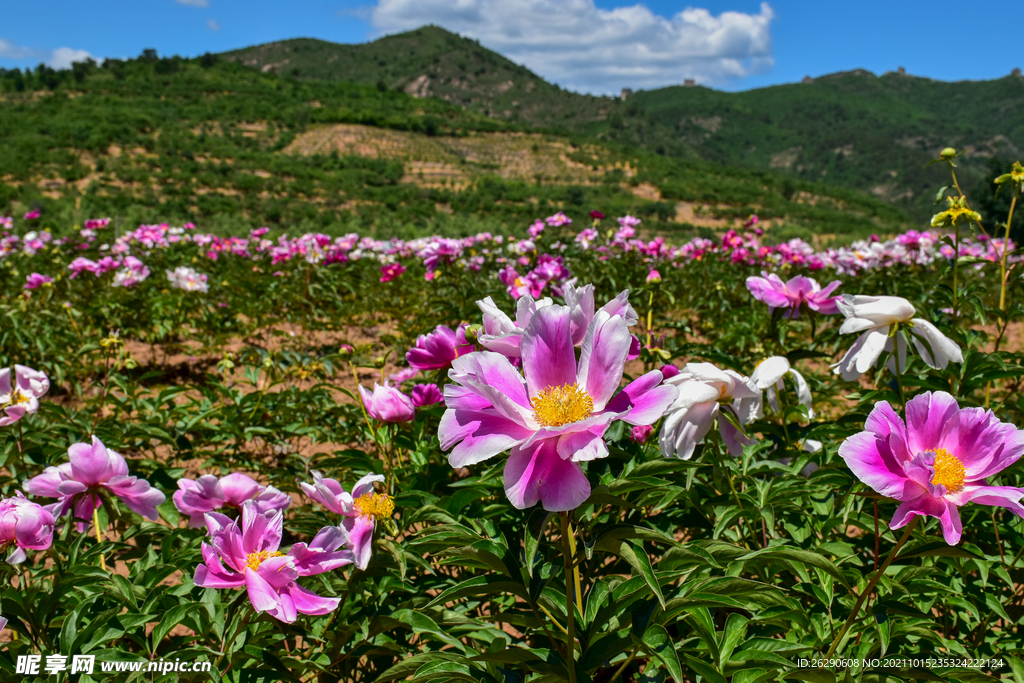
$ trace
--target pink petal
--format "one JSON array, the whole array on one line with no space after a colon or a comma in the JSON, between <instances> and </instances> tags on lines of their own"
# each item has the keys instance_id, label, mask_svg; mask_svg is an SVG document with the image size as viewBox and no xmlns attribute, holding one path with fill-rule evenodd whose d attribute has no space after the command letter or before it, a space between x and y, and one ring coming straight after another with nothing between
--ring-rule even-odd
<instances>
[{"instance_id":1,"label":"pink petal","mask_svg":"<svg viewBox=\"0 0 1024 683\"><path fill-rule=\"evenodd\" d=\"M340 598L330 598L320 596L296 584L290 586L284 591L291 599L294 605L295 610L299 613L310 615L320 615L327 614L335 610L340 602Z\"/></svg>"},{"instance_id":2,"label":"pink petal","mask_svg":"<svg viewBox=\"0 0 1024 683\"><path fill-rule=\"evenodd\" d=\"M471 411L447 409L442 417L438 430L441 449L446 450L456 445L449 455L449 463L456 468L472 465L508 450L534 434L533 430L523 426L505 417L492 409L484 411Z\"/></svg>"},{"instance_id":3,"label":"pink petal","mask_svg":"<svg viewBox=\"0 0 1024 683\"><path fill-rule=\"evenodd\" d=\"M506 494L516 509L530 508L540 500L547 511L567 511L575 509L589 497L591 489L589 482L577 463L561 458L556 451L552 440L546 440L530 450L517 448L513 450L505 466L504 477Z\"/></svg>"},{"instance_id":4,"label":"pink petal","mask_svg":"<svg viewBox=\"0 0 1024 683\"><path fill-rule=\"evenodd\" d=\"M592 398L595 412L602 410L619 387L632 339L624 320L620 317L611 317L603 310L598 312L587 330L583 340L576 381Z\"/></svg>"},{"instance_id":5,"label":"pink petal","mask_svg":"<svg viewBox=\"0 0 1024 683\"><path fill-rule=\"evenodd\" d=\"M959 410L957 402L949 393L941 392L926 392L911 399L906 405L906 428L908 453L915 454L937 448L945 425Z\"/></svg>"},{"instance_id":6,"label":"pink petal","mask_svg":"<svg viewBox=\"0 0 1024 683\"><path fill-rule=\"evenodd\" d=\"M538 309L523 333L522 348L523 366L529 395L534 396L540 391L547 388L574 384L576 380L576 361L571 335L571 315L569 309L563 306L551 305Z\"/></svg>"},{"instance_id":7,"label":"pink petal","mask_svg":"<svg viewBox=\"0 0 1024 683\"><path fill-rule=\"evenodd\" d=\"M906 525L914 515L935 517L939 519L946 542L950 545L955 545L960 541L962 530L958 509L954 504L948 501L925 494L918 498L903 503L898 507L889 528L897 529Z\"/></svg>"},{"instance_id":8,"label":"pink petal","mask_svg":"<svg viewBox=\"0 0 1024 683\"><path fill-rule=\"evenodd\" d=\"M245 573L245 581L249 598L257 612L267 611L278 619L290 624L295 618L294 609L289 620L280 596L267 581L251 568L246 568Z\"/></svg>"},{"instance_id":9,"label":"pink petal","mask_svg":"<svg viewBox=\"0 0 1024 683\"><path fill-rule=\"evenodd\" d=\"M355 565L361 570L365 570L372 556L372 541L375 525L372 517L360 516L353 518L346 519L343 524L349 535L349 546L355 557Z\"/></svg>"},{"instance_id":10,"label":"pink petal","mask_svg":"<svg viewBox=\"0 0 1024 683\"><path fill-rule=\"evenodd\" d=\"M225 503L234 507L239 507L247 500L252 498L264 488L248 475L236 472L223 477L218 482Z\"/></svg>"},{"instance_id":11,"label":"pink petal","mask_svg":"<svg viewBox=\"0 0 1024 683\"><path fill-rule=\"evenodd\" d=\"M645 426L651 425L662 417L678 396L679 391L676 387L668 385L659 385L662 380L662 371L653 370L632 381L607 404L606 409L619 414L621 419L631 425Z\"/></svg>"}]
</instances>

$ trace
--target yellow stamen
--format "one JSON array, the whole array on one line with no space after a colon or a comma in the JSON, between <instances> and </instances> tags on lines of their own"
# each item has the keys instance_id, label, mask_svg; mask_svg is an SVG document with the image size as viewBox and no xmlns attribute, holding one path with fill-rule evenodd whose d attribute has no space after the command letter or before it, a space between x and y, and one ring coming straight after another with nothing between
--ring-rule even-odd
<instances>
[{"instance_id":1,"label":"yellow stamen","mask_svg":"<svg viewBox=\"0 0 1024 683\"><path fill-rule=\"evenodd\" d=\"M247 554L246 567L255 571L259 569L260 565L269 558L282 556L284 553L276 551L270 551L263 550Z\"/></svg>"},{"instance_id":2,"label":"yellow stamen","mask_svg":"<svg viewBox=\"0 0 1024 683\"><path fill-rule=\"evenodd\" d=\"M570 385L566 384L558 387L550 387L541 391L532 399L531 404L534 410L535 419L543 426L556 427L579 421L589 416L593 410L593 401L589 394L576 384Z\"/></svg>"},{"instance_id":3,"label":"yellow stamen","mask_svg":"<svg viewBox=\"0 0 1024 683\"><path fill-rule=\"evenodd\" d=\"M2 404L0 404L0 408L5 408L11 406L26 404L30 402L30 396L23 394L19 389L15 388L11 392L9 401Z\"/></svg>"},{"instance_id":4,"label":"yellow stamen","mask_svg":"<svg viewBox=\"0 0 1024 683\"><path fill-rule=\"evenodd\" d=\"M965 481L965 467L961 461L944 449L934 449L928 452L935 452L934 471L934 476L930 483L934 485L943 485L948 493L957 493L963 489Z\"/></svg>"},{"instance_id":5,"label":"yellow stamen","mask_svg":"<svg viewBox=\"0 0 1024 683\"><path fill-rule=\"evenodd\" d=\"M354 506L359 512L361 516L386 519L392 516L394 509L394 500L386 494L368 493L354 500Z\"/></svg>"}]
</instances>

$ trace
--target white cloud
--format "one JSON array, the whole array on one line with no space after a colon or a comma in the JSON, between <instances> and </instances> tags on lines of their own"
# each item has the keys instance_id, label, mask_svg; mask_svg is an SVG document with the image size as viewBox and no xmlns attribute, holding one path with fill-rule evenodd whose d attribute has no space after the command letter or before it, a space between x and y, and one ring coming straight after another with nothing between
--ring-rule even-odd
<instances>
[{"instance_id":1,"label":"white cloud","mask_svg":"<svg viewBox=\"0 0 1024 683\"><path fill-rule=\"evenodd\" d=\"M207 29L214 31L219 31L221 27L217 21L211 18L207 20Z\"/></svg>"},{"instance_id":2,"label":"white cloud","mask_svg":"<svg viewBox=\"0 0 1024 683\"><path fill-rule=\"evenodd\" d=\"M87 51L65 47L62 47L52 51L46 61L49 66L55 69L65 69L70 68L73 62L80 62L93 56Z\"/></svg>"},{"instance_id":3,"label":"white cloud","mask_svg":"<svg viewBox=\"0 0 1024 683\"><path fill-rule=\"evenodd\" d=\"M0 58L23 60L38 60L55 69L65 69L70 68L73 62L79 62L92 57L88 51L66 47L61 47L51 51L36 49L20 46L0 38Z\"/></svg>"},{"instance_id":4,"label":"white cloud","mask_svg":"<svg viewBox=\"0 0 1024 683\"><path fill-rule=\"evenodd\" d=\"M0 38L0 58L17 59L23 59L32 57L34 53L31 49L20 46Z\"/></svg>"},{"instance_id":5,"label":"white cloud","mask_svg":"<svg viewBox=\"0 0 1024 683\"><path fill-rule=\"evenodd\" d=\"M208 0L175 0L180 4L196 7L203 8L210 6Z\"/></svg>"},{"instance_id":6,"label":"white cloud","mask_svg":"<svg viewBox=\"0 0 1024 683\"><path fill-rule=\"evenodd\" d=\"M762 3L758 15L729 11L715 16L705 9L687 8L669 19L655 14L642 4L602 11L591 0L380 0L372 15L373 26L382 33L404 31L432 23L479 40L485 46L568 88L592 93L617 93L621 87L647 88L678 84L690 77L703 84L716 85L768 70L773 64L770 26L774 13L768 3Z\"/></svg>"}]
</instances>

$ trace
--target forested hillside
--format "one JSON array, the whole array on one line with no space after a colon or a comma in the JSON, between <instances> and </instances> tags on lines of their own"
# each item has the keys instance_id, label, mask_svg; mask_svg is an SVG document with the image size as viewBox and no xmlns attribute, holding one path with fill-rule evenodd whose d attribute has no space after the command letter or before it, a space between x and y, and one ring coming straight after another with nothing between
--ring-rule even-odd
<instances>
[{"instance_id":1,"label":"forested hillside","mask_svg":"<svg viewBox=\"0 0 1024 683\"><path fill-rule=\"evenodd\" d=\"M502 227L517 229L561 209L581 220L591 211L641 216L650 232L690 234L729 227L757 212L779 236L848 236L893 232L905 223L902 213L881 201L850 191L755 170L735 169L699 160L678 160L585 135L559 135L484 116L436 98L416 98L394 89L340 82L308 81L268 72L262 73L211 55L192 60L146 54L134 60L76 65L72 71L9 71L0 76L3 104L0 110L0 213L42 209L44 223L56 227L107 214L125 226L154 221L195 222L215 231L269 225L298 230L365 231L381 235L466 232Z\"/></svg>"},{"instance_id":2,"label":"forested hillside","mask_svg":"<svg viewBox=\"0 0 1024 683\"><path fill-rule=\"evenodd\" d=\"M879 76L860 70L820 77L807 83L782 85L741 92L724 92L708 88L677 86L638 92L628 98L597 97L566 92L476 42L433 26L358 45L341 45L305 39L281 41L225 54L256 69L291 74L301 79L349 81L402 90L418 97L438 97L495 118L590 135L676 158L698 158L726 165L757 169L868 193L903 209L919 222L931 216L935 176L925 165L946 145L968 151L959 161L964 185L990 193L983 182L1024 155L1024 77L1013 75L991 81L947 83L894 72Z\"/></svg>"}]
</instances>

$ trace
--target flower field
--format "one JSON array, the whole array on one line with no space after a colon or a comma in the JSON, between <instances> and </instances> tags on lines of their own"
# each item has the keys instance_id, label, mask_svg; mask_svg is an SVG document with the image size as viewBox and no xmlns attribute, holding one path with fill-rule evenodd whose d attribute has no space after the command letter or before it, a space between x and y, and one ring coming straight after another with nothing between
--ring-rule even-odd
<instances>
[{"instance_id":1,"label":"flower field","mask_svg":"<svg viewBox=\"0 0 1024 683\"><path fill-rule=\"evenodd\" d=\"M123 232L104 217L73 227L49 224L37 211L0 219L0 546L0 668L6 681L35 676L77 681L107 680L112 662L142 665L117 680L586 682L1024 680L1024 432L1021 253L1006 235L985 235L965 196L953 194L927 229L820 250L799 239L773 244L754 216L723 235L676 244L649 236L635 217L555 213L516 234L386 241L353 234L288 236L262 228L237 236L207 234L198 226L145 225ZM1002 180L1017 199L1024 176L1018 166Z\"/></svg>"}]
</instances>

